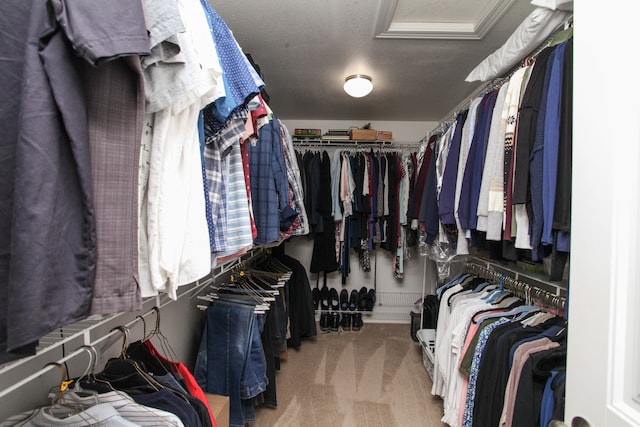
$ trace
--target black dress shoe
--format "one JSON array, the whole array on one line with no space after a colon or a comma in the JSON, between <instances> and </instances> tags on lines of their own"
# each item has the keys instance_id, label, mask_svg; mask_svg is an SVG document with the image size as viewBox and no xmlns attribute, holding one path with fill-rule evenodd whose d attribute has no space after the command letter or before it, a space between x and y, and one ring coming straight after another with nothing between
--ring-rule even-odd
<instances>
[{"instance_id":1,"label":"black dress shoe","mask_svg":"<svg viewBox=\"0 0 640 427\"><path fill-rule=\"evenodd\" d=\"M330 330L333 332L338 332L340 324L340 313L338 312L334 312L330 313Z\"/></svg>"},{"instance_id":2,"label":"black dress shoe","mask_svg":"<svg viewBox=\"0 0 640 427\"><path fill-rule=\"evenodd\" d=\"M357 310L360 311L364 311L366 308L366 304L367 288L363 287L359 290L358 295L358 303Z\"/></svg>"},{"instance_id":3,"label":"black dress shoe","mask_svg":"<svg viewBox=\"0 0 640 427\"><path fill-rule=\"evenodd\" d=\"M312 297L314 310L316 310L318 309L320 305L321 295L320 296L321 293L319 288L314 288L312 291Z\"/></svg>"},{"instance_id":4,"label":"black dress shoe","mask_svg":"<svg viewBox=\"0 0 640 427\"><path fill-rule=\"evenodd\" d=\"M328 312L322 312L320 318L320 329L323 333L327 333L329 332L331 328L331 324L330 313Z\"/></svg>"},{"instance_id":5,"label":"black dress shoe","mask_svg":"<svg viewBox=\"0 0 640 427\"><path fill-rule=\"evenodd\" d=\"M320 293L320 306L321 310L329 310L330 306L330 302L329 289L326 285L321 288Z\"/></svg>"},{"instance_id":6,"label":"black dress shoe","mask_svg":"<svg viewBox=\"0 0 640 427\"><path fill-rule=\"evenodd\" d=\"M343 313L342 315L341 326L344 332L345 331L350 331L352 327L352 314L350 313Z\"/></svg>"},{"instance_id":7,"label":"black dress shoe","mask_svg":"<svg viewBox=\"0 0 640 427\"><path fill-rule=\"evenodd\" d=\"M355 312L357 313L353 313L352 324L352 330L355 331L360 331L363 326L362 314L359 312Z\"/></svg>"},{"instance_id":8,"label":"black dress shoe","mask_svg":"<svg viewBox=\"0 0 640 427\"><path fill-rule=\"evenodd\" d=\"M340 293L340 310L345 312L348 308L349 304L348 298L349 300L349 295L347 290L346 289L342 289Z\"/></svg>"},{"instance_id":9,"label":"black dress shoe","mask_svg":"<svg viewBox=\"0 0 640 427\"><path fill-rule=\"evenodd\" d=\"M351 292L349 300L349 307L348 307L350 311L355 311L358 305L358 291L354 289Z\"/></svg>"},{"instance_id":10,"label":"black dress shoe","mask_svg":"<svg viewBox=\"0 0 640 427\"><path fill-rule=\"evenodd\" d=\"M330 308L333 311L337 311L340 309L340 305L338 293L336 289L334 288L330 288L329 294Z\"/></svg>"},{"instance_id":11,"label":"black dress shoe","mask_svg":"<svg viewBox=\"0 0 640 427\"><path fill-rule=\"evenodd\" d=\"M365 310L368 311L372 311L376 301L376 292L374 289L370 289L367 294L365 300Z\"/></svg>"}]
</instances>

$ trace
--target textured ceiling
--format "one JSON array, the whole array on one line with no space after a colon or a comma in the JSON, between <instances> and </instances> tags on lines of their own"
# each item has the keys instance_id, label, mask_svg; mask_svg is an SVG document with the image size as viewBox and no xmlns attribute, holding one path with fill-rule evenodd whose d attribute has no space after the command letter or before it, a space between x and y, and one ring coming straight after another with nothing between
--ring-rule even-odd
<instances>
[{"instance_id":1,"label":"textured ceiling","mask_svg":"<svg viewBox=\"0 0 640 427\"><path fill-rule=\"evenodd\" d=\"M208 0L233 32L240 45L260 67L271 99L270 106L279 117L288 119L439 121L478 87L478 83L464 83L465 76L483 59L502 45L515 29L534 8L525 0L320 0L272 0L268 2L251 2L244 0ZM399 21L419 23L440 24L438 28L464 28L465 24L482 28L486 33L481 40L453 39L431 39L383 38L375 37ZM373 78L374 91L365 98L352 98L344 93L342 86L345 76L357 73L367 74ZM497 18L489 16L493 10Z\"/></svg>"}]
</instances>

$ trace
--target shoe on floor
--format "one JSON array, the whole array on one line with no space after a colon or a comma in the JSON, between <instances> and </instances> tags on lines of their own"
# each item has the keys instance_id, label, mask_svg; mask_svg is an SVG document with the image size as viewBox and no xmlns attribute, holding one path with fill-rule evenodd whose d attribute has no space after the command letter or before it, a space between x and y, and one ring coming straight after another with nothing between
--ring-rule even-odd
<instances>
[{"instance_id":1,"label":"shoe on floor","mask_svg":"<svg viewBox=\"0 0 640 427\"><path fill-rule=\"evenodd\" d=\"M338 312L332 312L330 315L330 330L333 332L338 332L340 325L340 313Z\"/></svg>"},{"instance_id":2,"label":"shoe on floor","mask_svg":"<svg viewBox=\"0 0 640 427\"><path fill-rule=\"evenodd\" d=\"M352 328L352 314L350 313L343 313L342 315L341 326L343 331L350 331Z\"/></svg>"},{"instance_id":3,"label":"shoe on floor","mask_svg":"<svg viewBox=\"0 0 640 427\"><path fill-rule=\"evenodd\" d=\"M320 328L321 332L326 333L330 332L331 326L330 317L330 313L328 312L322 312L320 318Z\"/></svg>"},{"instance_id":4,"label":"shoe on floor","mask_svg":"<svg viewBox=\"0 0 640 427\"><path fill-rule=\"evenodd\" d=\"M353 312L352 325L352 330L355 331L360 331L363 326L362 313L358 312L354 313Z\"/></svg>"}]
</instances>

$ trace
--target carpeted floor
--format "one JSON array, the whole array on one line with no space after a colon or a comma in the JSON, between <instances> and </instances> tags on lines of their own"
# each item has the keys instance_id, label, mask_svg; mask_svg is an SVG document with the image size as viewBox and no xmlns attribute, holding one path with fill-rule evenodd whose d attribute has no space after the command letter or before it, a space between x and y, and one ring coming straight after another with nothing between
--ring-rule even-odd
<instances>
[{"instance_id":1,"label":"carpeted floor","mask_svg":"<svg viewBox=\"0 0 640 427\"><path fill-rule=\"evenodd\" d=\"M287 358L276 375L278 408L256 407L256 422L250 425L256 427L283 426L334 426L353 427L398 426L407 427L412 426L441 427L442 401L430 395L431 381L422 364L421 347L410 338L409 325L401 324L381 324L369 323L357 332L346 332L322 334L313 339L304 340L299 351L289 349Z\"/></svg>"}]
</instances>

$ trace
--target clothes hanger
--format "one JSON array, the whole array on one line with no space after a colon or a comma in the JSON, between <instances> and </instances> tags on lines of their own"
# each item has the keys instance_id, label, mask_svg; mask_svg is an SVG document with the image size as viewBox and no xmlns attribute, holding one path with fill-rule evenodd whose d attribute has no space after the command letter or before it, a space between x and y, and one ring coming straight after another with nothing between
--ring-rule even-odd
<instances>
[{"instance_id":1,"label":"clothes hanger","mask_svg":"<svg viewBox=\"0 0 640 427\"><path fill-rule=\"evenodd\" d=\"M42 408L51 416L62 419L78 414L86 409L84 406L71 402L65 400L65 394L69 392L69 386L74 382L68 378L68 372L65 364L54 362L50 362L45 365L43 369L52 366L59 368L62 374L59 386L50 392L51 402L49 406Z\"/></svg>"},{"instance_id":2,"label":"clothes hanger","mask_svg":"<svg viewBox=\"0 0 640 427\"><path fill-rule=\"evenodd\" d=\"M149 375L146 368L136 361L127 357L126 350L129 338L129 331L127 327L123 326L118 326L110 331L120 331L123 336L121 351L119 356L108 360L102 372L96 376L109 382L114 388L137 393L146 393L159 391L165 387Z\"/></svg>"},{"instance_id":3,"label":"clothes hanger","mask_svg":"<svg viewBox=\"0 0 640 427\"><path fill-rule=\"evenodd\" d=\"M155 355L151 352L149 350L145 343L149 338L147 334L146 322L143 316L139 315L135 317L143 322L143 338L140 340L128 345L126 351L127 357L131 359L139 362L146 368L147 372L153 375L161 376L171 374L170 369Z\"/></svg>"},{"instance_id":4,"label":"clothes hanger","mask_svg":"<svg viewBox=\"0 0 640 427\"><path fill-rule=\"evenodd\" d=\"M161 330L160 325L161 318L160 317L160 310L156 305L152 309L156 314L156 319L155 328L150 334L149 339L155 337L160 345L161 349L164 354L165 358L172 360L178 360L178 359L168 340Z\"/></svg>"},{"instance_id":5,"label":"clothes hanger","mask_svg":"<svg viewBox=\"0 0 640 427\"><path fill-rule=\"evenodd\" d=\"M97 350L92 345L83 345L78 349L83 349L87 351L89 355L89 361L87 367L78 379L74 380L72 388L70 390L76 395L80 397L95 396L98 392L94 389L89 388L85 389L82 385L83 382L91 381L95 382L95 370L98 358ZM96 404L98 403L96 399Z\"/></svg>"}]
</instances>

